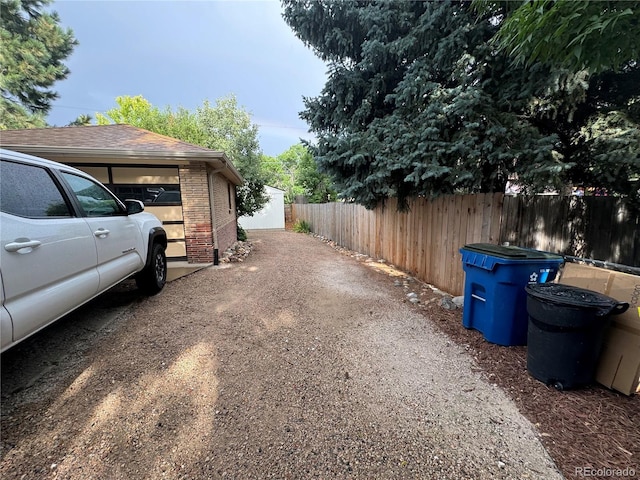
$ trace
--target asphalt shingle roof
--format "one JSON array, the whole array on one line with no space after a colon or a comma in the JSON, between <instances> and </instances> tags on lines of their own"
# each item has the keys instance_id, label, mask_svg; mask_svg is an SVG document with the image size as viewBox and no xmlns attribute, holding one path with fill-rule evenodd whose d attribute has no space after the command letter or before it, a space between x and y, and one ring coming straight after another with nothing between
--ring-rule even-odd
<instances>
[{"instance_id":1,"label":"asphalt shingle roof","mask_svg":"<svg viewBox=\"0 0 640 480\"><path fill-rule=\"evenodd\" d=\"M212 150L125 124L115 124L113 125L99 125L10 130L0 131L0 146L11 145L50 147L55 148L80 148L111 149L156 152L206 152L210 154Z\"/></svg>"}]
</instances>

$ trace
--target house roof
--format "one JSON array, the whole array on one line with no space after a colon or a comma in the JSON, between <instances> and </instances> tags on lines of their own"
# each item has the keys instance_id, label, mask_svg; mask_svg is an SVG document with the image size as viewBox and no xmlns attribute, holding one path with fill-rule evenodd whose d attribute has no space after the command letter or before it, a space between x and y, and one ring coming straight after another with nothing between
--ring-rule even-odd
<instances>
[{"instance_id":1,"label":"house roof","mask_svg":"<svg viewBox=\"0 0 640 480\"><path fill-rule=\"evenodd\" d=\"M116 158L123 158L139 161L182 162L201 161L223 169L219 172L237 185L244 183L242 177L225 153L195 145L129 125L115 124L66 127L57 127L34 129L8 130L0 131L0 147L30 154L44 156L53 156L55 160L75 158L111 159Z\"/></svg>"}]
</instances>

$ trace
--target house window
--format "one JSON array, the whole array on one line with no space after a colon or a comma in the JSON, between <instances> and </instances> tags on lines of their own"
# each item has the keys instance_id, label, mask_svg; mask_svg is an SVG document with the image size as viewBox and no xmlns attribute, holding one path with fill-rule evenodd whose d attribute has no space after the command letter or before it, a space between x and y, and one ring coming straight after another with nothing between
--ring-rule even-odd
<instances>
[{"instance_id":1,"label":"house window","mask_svg":"<svg viewBox=\"0 0 640 480\"><path fill-rule=\"evenodd\" d=\"M233 212L232 211L232 207L231 192L231 184L229 183L227 183L228 191L228 203L229 213Z\"/></svg>"},{"instance_id":2,"label":"house window","mask_svg":"<svg viewBox=\"0 0 640 480\"><path fill-rule=\"evenodd\" d=\"M133 199L142 201L147 205L179 205L181 201L180 185L176 184L163 184L149 185L131 184L127 185L117 184L112 184L107 186L115 193L117 197L123 201L129 199Z\"/></svg>"}]
</instances>

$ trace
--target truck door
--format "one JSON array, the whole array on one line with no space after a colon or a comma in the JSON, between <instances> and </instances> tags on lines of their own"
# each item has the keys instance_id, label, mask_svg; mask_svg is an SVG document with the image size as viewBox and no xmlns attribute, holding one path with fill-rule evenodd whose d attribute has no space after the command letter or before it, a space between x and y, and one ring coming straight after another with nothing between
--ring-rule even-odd
<instances>
[{"instance_id":1,"label":"truck door","mask_svg":"<svg viewBox=\"0 0 640 480\"><path fill-rule=\"evenodd\" d=\"M115 196L100 184L84 177L66 172L61 172L63 179L68 183L80 206L86 215L85 219L88 224L95 239L98 259L97 266L100 277L100 291L103 291L143 268L146 260L144 253L145 249L139 227L136 221L127 215L126 208L117 200Z\"/></svg>"},{"instance_id":2,"label":"truck door","mask_svg":"<svg viewBox=\"0 0 640 480\"><path fill-rule=\"evenodd\" d=\"M8 313L2 312L2 349L28 336L94 296L98 288L97 255L94 237L86 221L76 216L72 206L49 170L44 167L6 160L2 160L0 207L1 222L0 237L0 261L4 291L3 305ZM12 321L12 335L8 335L9 314Z\"/></svg>"}]
</instances>

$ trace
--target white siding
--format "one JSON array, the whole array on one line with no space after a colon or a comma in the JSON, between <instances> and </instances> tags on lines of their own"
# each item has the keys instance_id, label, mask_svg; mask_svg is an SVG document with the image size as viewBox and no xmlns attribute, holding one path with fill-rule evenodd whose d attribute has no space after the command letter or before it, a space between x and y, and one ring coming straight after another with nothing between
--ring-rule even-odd
<instances>
[{"instance_id":1,"label":"white siding","mask_svg":"<svg viewBox=\"0 0 640 480\"><path fill-rule=\"evenodd\" d=\"M271 229L285 229L284 199L284 191L269 186L265 186L265 192L269 197L268 203L259 211L252 216L244 216L239 218L239 223L242 228L246 230Z\"/></svg>"}]
</instances>

